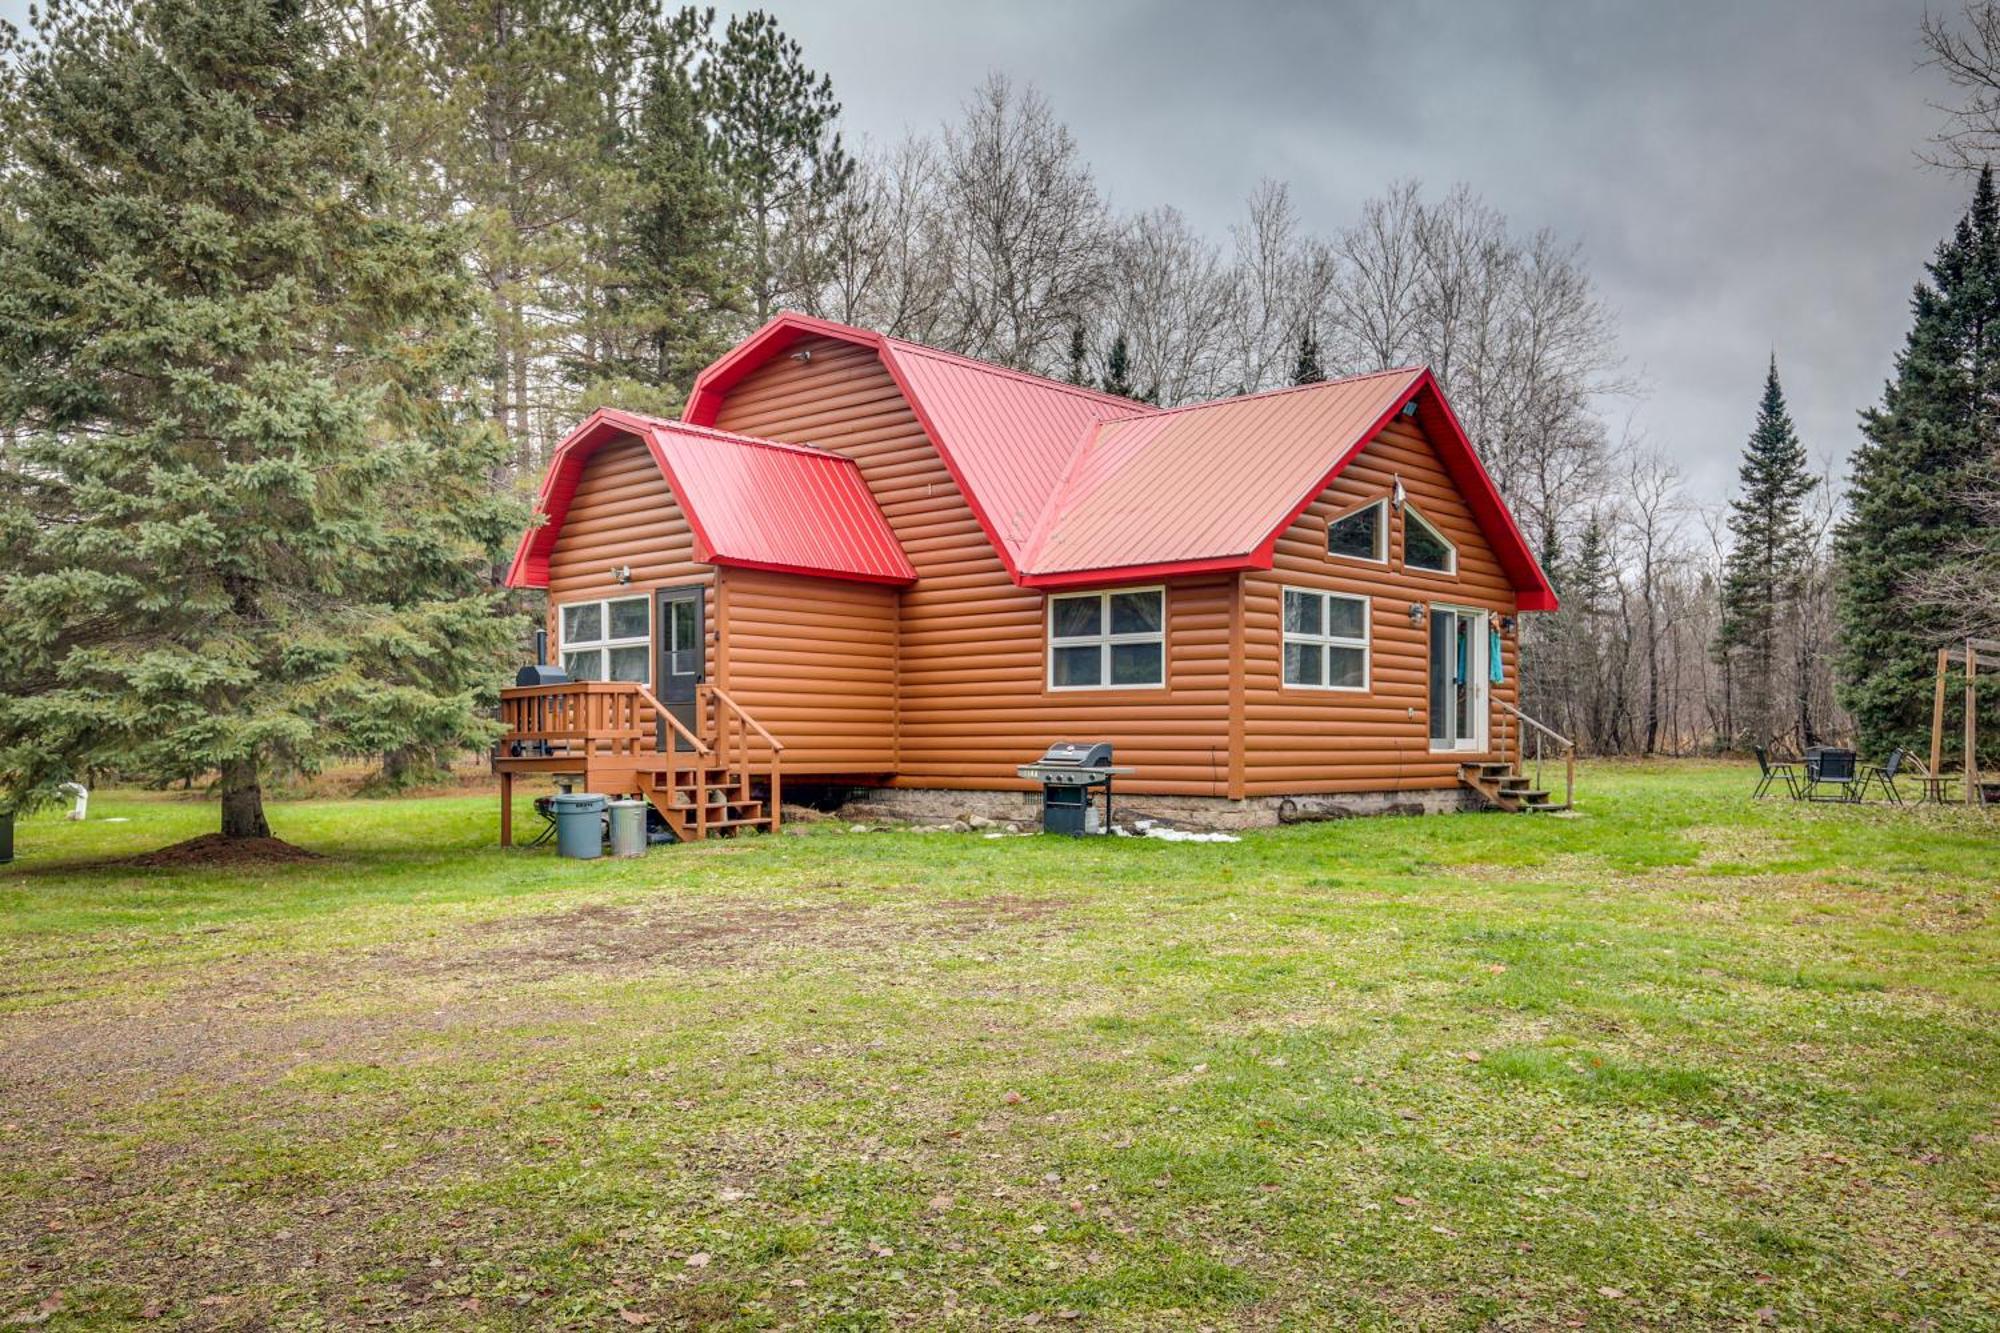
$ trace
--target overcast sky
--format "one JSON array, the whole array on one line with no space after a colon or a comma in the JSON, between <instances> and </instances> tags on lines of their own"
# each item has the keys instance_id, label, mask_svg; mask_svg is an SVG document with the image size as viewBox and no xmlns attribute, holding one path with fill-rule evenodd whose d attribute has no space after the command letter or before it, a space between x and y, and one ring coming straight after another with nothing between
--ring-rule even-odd
<instances>
[{"instance_id":1,"label":"overcast sky","mask_svg":"<svg viewBox=\"0 0 2000 1333\"><path fill-rule=\"evenodd\" d=\"M883 141L953 116L970 88L991 69L1037 85L1071 127L1113 202L1125 211L1172 203L1220 239L1259 177L1286 179L1309 225L1331 233L1390 180L1413 175L1436 191L1465 180L1524 230L1546 225L1578 241L1619 322L1626 361L1648 384L1644 398L1618 407L1653 443L1678 455L1703 499L1723 492L1752 421L1767 354L1774 347L1803 439L1814 457L1853 449L1856 410L1877 398L1906 328L1906 302L1922 262L1962 210L1970 183L1921 167L1914 154L1941 119L1928 105L1950 95L1934 73L1918 69L1920 0L1628 3L1483 2L1220 5L1211 2L897 3L890 0L764 0L835 83L849 129Z\"/></svg>"},{"instance_id":2,"label":"overcast sky","mask_svg":"<svg viewBox=\"0 0 2000 1333\"><path fill-rule=\"evenodd\" d=\"M1917 63L1921 0L1700 0L1567 3L1545 0L1251 5L1127 0L764 0L835 83L850 134L884 142L955 116L968 91L992 69L1038 86L1071 127L1114 204L1129 212L1171 203L1219 239L1260 177L1288 180L1309 226L1330 233L1354 218L1360 202L1398 177L1419 177L1435 192L1464 180L1524 230L1546 225L1577 241L1619 321L1626 363L1647 385L1642 399L1612 406L1657 446L1677 454L1702 498L1722 495L1751 425L1766 355L1774 347L1803 439L1815 459L1853 449L1856 410L1876 399L1906 328L1906 300L1924 259L1961 212L1969 183L1919 166L1916 156L1951 91ZM21 21L27 0L0 0L0 14Z\"/></svg>"}]
</instances>

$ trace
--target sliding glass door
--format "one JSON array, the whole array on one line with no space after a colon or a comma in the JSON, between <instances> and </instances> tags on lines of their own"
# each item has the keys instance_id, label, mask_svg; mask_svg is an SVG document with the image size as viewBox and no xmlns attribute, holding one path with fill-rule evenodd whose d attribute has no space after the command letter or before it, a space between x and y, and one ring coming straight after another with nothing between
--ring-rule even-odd
<instances>
[{"instance_id":1,"label":"sliding glass door","mask_svg":"<svg viewBox=\"0 0 2000 1333\"><path fill-rule=\"evenodd\" d=\"M1430 611L1429 678L1430 747L1438 751L1482 751L1486 748L1488 659L1487 612L1435 606Z\"/></svg>"}]
</instances>

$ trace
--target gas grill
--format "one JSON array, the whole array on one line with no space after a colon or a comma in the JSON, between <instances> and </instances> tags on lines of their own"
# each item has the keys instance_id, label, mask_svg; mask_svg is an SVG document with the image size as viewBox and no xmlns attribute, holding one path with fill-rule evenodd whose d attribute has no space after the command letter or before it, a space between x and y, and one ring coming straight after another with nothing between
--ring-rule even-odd
<instances>
[{"instance_id":1,"label":"gas grill","mask_svg":"<svg viewBox=\"0 0 2000 1333\"><path fill-rule=\"evenodd\" d=\"M1042 822L1045 833L1074 835L1110 833L1112 825L1112 777L1134 770L1113 766L1113 747L1108 743L1058 742L1047 749L1039 761L1016 768L1020 777L1043 784ZM1100 790L1104 797L1101 817L1094 804L1093 795Z\"/></svg>"}]
</instances>

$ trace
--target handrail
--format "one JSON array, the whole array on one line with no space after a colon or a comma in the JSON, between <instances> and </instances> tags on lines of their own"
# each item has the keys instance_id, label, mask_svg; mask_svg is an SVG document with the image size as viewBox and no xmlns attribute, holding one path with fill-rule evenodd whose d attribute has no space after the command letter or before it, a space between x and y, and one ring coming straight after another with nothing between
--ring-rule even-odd
<instances>
[{"instance_id":1,"label":"handrail","mask_svg":"<svg viewBox=\"0 0 2000 1333\"><path fill-rule=\"evenodd\" d=\"M745 710L723 688L704 682L699 688L708 692L720 703L726 706L745 724L759 735L777 753L782 753L785 747L774 735Z\"/></svg>"},{"instance_id":2,"label":"handrail","mask_svg":"<svg viewBox=\"0 0 2000 1333\"><path fill-rule=\"evenodd\" d=\"M1497 706L1526 724L1545 734L1560 745L1570 749L1575 749L1575 742L1557 732L1553 729L1504 700L1494 700Z\"/></svg>"},{"instance_id":3,"label":"handrail","mask_svg":"<svg viewBox=\"0 0 2000 1333\"><path fill-rule=\"evenodd\" d=\"M679 737L688 741L698 754L711 754L711 747L692 731L642 684L634 683L634 687L640 696L653 707L657 716Z\"/></svg>"},{"instance_id":4,"label":"handrail","mask_svg":"<svg viewBox=\"0 0 2000 1333\"><path fill-rule=\"evenodd\" d=\"M1507 701L1497 699L1493 702L1508 715L1531 728L1537 733L1537 749L1536 784L1540 785L1543 756L1541 738L1545 736L1557 744L1565 760L1565 797L1564 808L1574 808L1576 743ZM1525 736L1518 726L1514 730L1515 766L1518 771L1525 768Z\"/></svg>"}]
</instances>

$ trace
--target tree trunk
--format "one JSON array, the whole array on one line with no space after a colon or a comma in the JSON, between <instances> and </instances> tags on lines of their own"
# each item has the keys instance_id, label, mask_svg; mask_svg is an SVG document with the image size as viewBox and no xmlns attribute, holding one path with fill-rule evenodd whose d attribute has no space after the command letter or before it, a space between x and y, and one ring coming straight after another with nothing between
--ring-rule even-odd
<instances>
[{"instance_id":1,"label":"tree trunk","mask_svg":"<svg viewBox=\"0 0 2000 1333\"><path fill-rule=\"evenodd\" d=\"M222 835L226 838L263 838L271 835L264 811L257 764L254 759L243 759L224 764L221 769Z\"/></svg>"}]
</instances>

